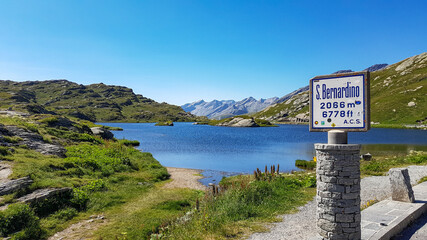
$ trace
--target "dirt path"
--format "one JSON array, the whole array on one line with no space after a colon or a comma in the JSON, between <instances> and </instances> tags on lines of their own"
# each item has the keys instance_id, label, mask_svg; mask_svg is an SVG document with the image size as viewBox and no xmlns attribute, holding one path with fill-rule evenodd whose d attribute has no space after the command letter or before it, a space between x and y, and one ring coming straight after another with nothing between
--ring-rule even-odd
<instances>
[{"instance_id":1,"label":"dirt path","mask_svg":"<svg viewBox=\"0 0 427 240\"><path fill-rule=\"evenodd\" d=\"M191 169L179 168L167 167L168 172L171 176L172 181L167 183L163 187L168 189L175 188L188 188L200 190L206 190L206 186L205 186L198 181L198 180L203 178L203 177L200 170Z\"/></svg>"},{"instance_id":2,"label":"dirt path","mask_svg":"<svg viewBox=\"0 0 427 240\"><path fill-rule=\"evenodd\" d=\"M57 233L47 240L72 240L93 239L92 233L96 231L99 227L108 223L108 220L103 217L105 216L92 216L89 220L85 220L74 224L62 231ZM163 188L169 189L176 188L188 188L200 190L204 190L207 188L197 180L203 178L200 174L200 170L189 169L177 168L168 167L167 169L171 177L172 181L164 185Z\"/></svg>"},{"instance_id":3,"label":"dirt path","mask_svg":"<svg viewBox=\"0 0 427 240\"><path fill-rule=\"evenodd\" d=\"M49 238L47 239L50 240L71 240L96 239L92 235L95 231L97 229L102 225L108 224L104 216L100 215L98 216L93 216L88 220L82 221L74 224L62 231L57 233Z\"/></svg>"}]
</instances>

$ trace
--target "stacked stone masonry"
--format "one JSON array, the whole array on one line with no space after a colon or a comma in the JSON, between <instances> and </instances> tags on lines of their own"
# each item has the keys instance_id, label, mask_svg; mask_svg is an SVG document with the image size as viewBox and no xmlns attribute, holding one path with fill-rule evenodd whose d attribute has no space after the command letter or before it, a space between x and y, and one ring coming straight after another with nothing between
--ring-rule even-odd
<instances>
[{"instance_id":1,"label":"stacked stone masonry","mask_svg":"<svg viewBox=\"0 0 427 240\"><path fill-rule=\"evenodd\" d=\"M317 163L317 222L318 232L321 238L329 240L342 239L361 239L361 228L360 223L361 219L360 208L360 145L354 144L315 144Z\"/></svg>"}]
</instances>

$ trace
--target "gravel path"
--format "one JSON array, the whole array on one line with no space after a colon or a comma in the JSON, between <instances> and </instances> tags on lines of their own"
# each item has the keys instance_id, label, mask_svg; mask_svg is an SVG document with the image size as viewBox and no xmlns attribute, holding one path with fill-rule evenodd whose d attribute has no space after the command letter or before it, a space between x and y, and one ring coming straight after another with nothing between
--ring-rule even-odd
<instances>
[{"instance_id":1,"label":"gravel path","mask_svg":"<svg viewBox=\"0 0 427 240\"><path fill-rule=\"evenodd\" d=\"M283 221L278 223L274 223L269 232L261 233L256 233L250 236L247 240L279 240L298 239L302 240L306 239L310 239L316 236L316 205L315 200L309 202L304 206L299 208L299 213L282 215ZM363 206L368 200L376 200L380 201L390 197L391 194L388 176L374 176L361 179L361 202ZM412 185L416 184L418 180L427 175L427 166L409 166L408 169Z\"/></svg>"}]
</instances>

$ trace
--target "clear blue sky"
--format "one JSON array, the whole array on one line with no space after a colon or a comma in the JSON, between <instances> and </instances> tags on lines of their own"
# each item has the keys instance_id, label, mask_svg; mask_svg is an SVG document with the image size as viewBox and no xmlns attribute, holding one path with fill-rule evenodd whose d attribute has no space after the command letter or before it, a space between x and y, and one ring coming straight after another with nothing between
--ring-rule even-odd
<instances>
[{"instance_id":1,"label":"clear blue sky","mask_svg":"<svg viewBox=\"0 0 427 240\"><path fill-rule=\"evenodd\" d=\"M136 92L160 102L166 102L178 105L198 100L229 99L239 100L249 96L257 98L280 97L300 87L307 85L310 78L317 75L328 74L341 69L361 70L376 63L394 63L408 57L427 51L427 1L374 1L343 0L339 1L292 1L208 0L188 1L184 0L122 1L86 1L68 0L40 1L0 0L0 78L19 81L30 80L65 79L83 84L100 83L129 86Z\"/></svg>"}]
</instances>

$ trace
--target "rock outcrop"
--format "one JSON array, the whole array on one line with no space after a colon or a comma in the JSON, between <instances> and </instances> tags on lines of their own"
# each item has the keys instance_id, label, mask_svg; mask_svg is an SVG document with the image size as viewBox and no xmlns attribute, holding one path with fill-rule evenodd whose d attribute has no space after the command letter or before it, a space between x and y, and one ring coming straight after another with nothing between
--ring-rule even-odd
<instances>
[{"instance_id":1,"label":"rock outcrop","mask_svg":"<svg viewBox=\"0 0 427 240\"><path fill-rule=\"evenodd\" d=\"M110 133L112 132L102 127L92 127L91 130L94 135L99 136L104 139L112 139L114 137L113 133Z\"/></svg>"},{"instance_id":2,"label":"rock outcrop","mask_svg":"<svg viewBox=\"0 0 427 240\"><path fill-rule=\"evenodd\" d=\"M233 118L229 121L224 122L217 124L217 126L236 127L259 127L259 126L255 121L255 120L251 118L247 119L239 117L235 117L237 118Z\"/></svg>"},{"instance_id":3,"label":"rock outcrop","mask_svg":"<svg viewBox=\"0 0 427 240\"><path fill-rule=\"evenodd\" d=\"M159 122L154 125L156 126L174 126L174 123L172 121L168 121L166 122Z\"/></svg>"},{"instance_id":4,"label":"rock outcrop","mask_svg":"<svg viewBox=\"0 0 427 240\"><path fill-rule=\"evenodd\" d=\"M23 178L18 179L14 180L11 180L0 184L0 196L1 196L15 192L21 189L24 189L28 187L33 182L29 177L25 177Z\"/></svg>"},{"instance_id":5,"label":"rock outcrop","mask_svg":"<svg viewBox=\"0 0 427 240\"><path fill-rule=\"evenodd\" d=\"M54 144L48 143L44 141L42 136L34 132L29 131L25 129L9 125L11 126L0 126L1 127L7 130L7 135L12 136L16 136L22 139L22 140L15 144L11 143L2 143L5 145L11 145L9 146L18 145L25 145L29 148L37 151L43 154L50 155L56 155L61 157L65 157L66 150L63 146Z\"/></svg>"},{"instance_id":6,"label":"rock outcrop","mask_svg":"<svg viewBox=\"0 0 427 240\"><path fill-rule=\"evenodd\" d=\"M304 111L309 104L309 98L308 91L303 91L291 97L285 101L280 103L275 104L271 106L256 114L255 113L255 117L269 121L280 122L293 122L300 123L309 121L309 116L308 109Z\"/></svg>"},{"instance_id":7,"label":"rock outcrop","mask_svg":"<svg viewBox=\"0 0 427 240\"><path fill-rule=\"evenodd\" d=\"M46 199L56 196L60 195L62 196L66 196L71 194L72 190L71 188L46 188L44 189L39 189L29 194L17 199L17 201L27 203L32 203Z\"/></svg>"}]
</instances>

